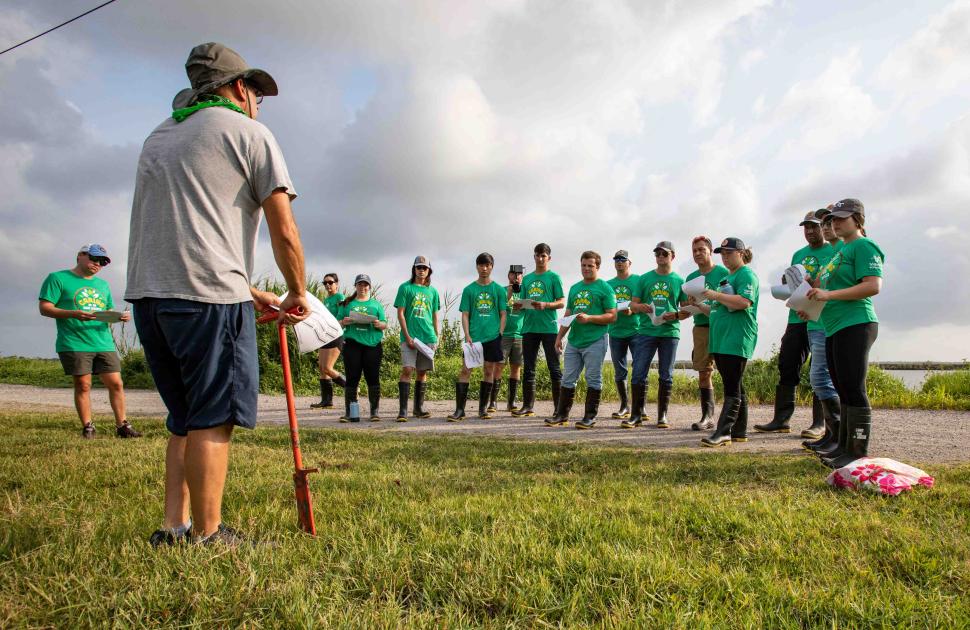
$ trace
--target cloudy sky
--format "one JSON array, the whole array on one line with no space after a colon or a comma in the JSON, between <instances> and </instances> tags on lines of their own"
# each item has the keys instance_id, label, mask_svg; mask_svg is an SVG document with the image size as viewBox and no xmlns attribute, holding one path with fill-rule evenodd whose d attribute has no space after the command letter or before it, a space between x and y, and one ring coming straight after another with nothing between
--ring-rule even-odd
<instances>
[{"instance_id":1,"label":"cloudy sky","mask_svg":"<svg viewBox=\"0 0 970 630\"><path fill-rule=\"evenodd\" d=\"M474 255L489 250L502 271L511 263L529 264L534 243L551 243L554 267L568 284L579 279L579 252L592 247L607 258L618 248L630 249L636 273L650 269L654 243L668 238L678 246L677 271L690 272L689 241L693 235L740 236L755 249L754 268L767 286L804 242L798 223L806 211L848 196L865 201L869 234L887 251L886 278L875 304L882 324L872 357L877 360L960 360L970 357L970 253L970 2L868 2L736 0L570 2L561 0L276 2L121 0L87 17L0 57L0 185L0 246L7 255L0 353L53 357L54 323L37 315L37 291L47 272L72 266L77 246L93 241L105 244L115 261L102 274L122 296L135 165L143 138L170 113L171 98L187 84L183 61L194 44L224 41L277 79L282 94L264 101L259 117L279 139L300 197L294 204L312 274L335 270L345 279L363 270L390 288L406 278L414 254L431 257L438 289L456 292L474 278ZM0 50L99 4L96 0L6 0L0 8ZM787 311L766 295L759 313L761 356L780 340ZM274 272L265 227L255 265L259 274Z\"/></svg>"}]
</instances>

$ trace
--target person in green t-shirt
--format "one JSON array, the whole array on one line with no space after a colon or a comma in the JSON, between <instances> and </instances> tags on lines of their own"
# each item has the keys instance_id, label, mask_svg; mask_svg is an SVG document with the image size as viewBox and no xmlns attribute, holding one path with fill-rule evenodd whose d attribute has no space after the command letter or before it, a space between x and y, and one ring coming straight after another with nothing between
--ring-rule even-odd
<instances>
[{"instance_id":1,"label":"person in green t-shirt","mask_svg":"<svg viewBox=\"0 0 970 630\"><path fill-rule=\"evenodd\" d=\"M494 259L490 253L480 253L476 259L478 278L463 289L459 307L461 314L465 344L481 343L484 361L479 398L479 418L488 419L492 417L487 410L496 375L500 375L503 364L502 343L502 334L506 324L506 315L508 308L506 290L490 278L494 265ZM465 404L467 399L471 369L463 362L456 384L456 411L448 417L448 421L461 421L465 416Z\"/></svg>"},{"instance_id":2,"label":"person in green t-shirt","mask_svg":"<svg viewBox=\"0 0 970 630\"><path fill-rule=\"evenodd\" d=\"M566 302L566 310L555 341L556 350L564 355L564 371L560 394L553 417L545 421L548 426L564 425L568 420L575 396L576 385L581 374L585 372L587 387L584 417L574 425L579 429L587 429L595 426L602 389L602 369L607 349L607 336L609 325L616 321L616 300L613 288L597 276L602 258L596 251L586 251L581 254L581 266L582 280L571 286Z\"/></svg>"},{"instance_id":3,"label":"person in green t-shirt","mask_svg":"<svg viewBox=\"0 0 970 630\"><path fill-rule=\"evenodd\" d=\"M547 243L539 243L534 248L535 271L524 277L519 298L527 304L524 308L517 305L523 314L522 332L524 369L523 386L523 406L512 413L517 417L535 416L534 409L536 389L535 378L536 365L540 344L543 349L550 377L554 406L558 400L562 375L558 353L555 346L556 335L558 330L556 310L563 308L565 299L561 280L557 273L550 270L551 248Z\"/></svg>"},{"instance_id":4,"label":"person in green t-shirt","mask_svg":"<svg viewBox=\"0 0 970 630\"><path fill-rule=\"evenodd\" d=\"M417 375L414 391L414 417L427 419L431 414L423 409L428 373L434 369L434 353L438 345L440 300L437 289L431 286L433 270L427 257L418 255L413 261L410 279L399 287L394 303L400 328L402 367L399 382L399 405L398 422L407 422L407 410L412 373L416 371Z\"/></svg>"},{"instance_id":5,"label":"person in green t-shirt","mask_svg":"<svg viewBox=\"0 0 970 630\"><path fill-rule=\"evenodd\" d=\"M620 399L620 409L612 414L612 418L621 420L630 417L626 380L628 372L627 365L627 354L633 352L635 336L640 324L640 315L631 309L633 298L637 293L639 276L630 272L631 264L628 250L621 249L616 252L613 258L616 276L606 282L613 288L617 305L617 319L609 328L609 344L611 359L614 369L614 380Z\"/></svg>"},{"instance_id":6,"label":"person in green t-shirt","mask_svg":"<svg viewBox=\"0 0 970 630\"><path fill-rule=\"evenodd\" d=\"M841 248L843 244L842 240L835 231L833 224L833 218L831 214L831 208L835 205L833 204L826 208L817 210L815 214L821 221L823 239L832 246L834 251L838 252Z\"/></svg>"},{"instance_id":7,"label":"person in green t-shirt","mask_svg":"<svg viewBox=\"0 0 970 630\"><path fill-rule=\"evenodd\" d=\"M661 241L653 248L657 265L656 269L640 275L638 293L634 296L632 309L640 315L640 322L635 341L632 382L633 390L633 406L630 417L620 423L622 428L640 427L644 419L643 406L646 399L648 370L655 354L659 355L659 382L657 402L657 428L669 428L667 413L673 382L674 365L680 333L680 320L689 316L679 310L681 306L687 302L682 290L683 278L671 269L676 255L671 241Z\"/></svg>"},{"instance_id":8,"label":"person in green t-shirt","mask_svg":"<svg viewBox=\"0 0 970 630\"><path fill-rule=\"evenodd\" d=\"M360 420L351 416L350 405L358 400L358 386L362 375L366 381L372 421L379 421L380 389L380 365L382 357L382 341L384 332L387 327L384 305L371 296L371 278L366 274L360 274L354 279L355 292L340 303L338 318L345 331L344 360L346 375L345 398L345 415L340 422Z\"/></svg>"},{"instance_id":9,"label":"person in green t-shirt","mask_svg":"<svg viewBox=\"0 0 970 630\"><path fill-rule=\"evenodd\" d=\"M333 384L343 387L347 384L343 377L334 367L344 344L344 338L342 336L324 345L318 351L318 364L320 376L319 381L321 396L320 402L310 404L311 408L329 409L333 408ZM338 316L340 305L344 297L339 290L339 279L337 273L327 273L323 279L323 283L325 294L322 302L334 317Z\"/></svg>"},{"instance_id":10,"label":"person in green t-shirt","mask_svg":"<svg viewBox=\"0 0 970 630\"><path fill-rule=\"evenodd\" d=\"M824 418L826 413L838 413L839 408L836 393L825 365L823 345L820 338L812 344L809 333L814 327L800 318L796 312L789 309L788 321L781 343L778 362L779 379L776 386L773 419L768 423L755 425L755 431L771 433L790 433L789 423L796 407L796 390L800 380L801 369L807 358L812 355L813 380L813 416L811 426L802 431L802 437L815 440L821 437L824 429ZM792 256L790 265L802 265L809 280L817 276L822 265L828 262L835 250L823 239L820 217L810 210L799 224L807 245L796 251ZM813 329L820 330L820 326L816 324ZM789 287L793 292L797 287ZM811 352L814 344L816 352ZM788 281L783 277L783 283Z\"/></svg>"},{"instance_id":11,"label":"person in green t-shirt","mask_svg":"<svg viewBox=\"0 0 970 630\"><path fill-rule=\"evenodd\" d=\"M111 262L105 249L100 244L88 244L79 249L74 267L49 274L43 282L39 295L39 310L41 315L55 319L57 331L56 349L65 373L73 378L75 407L82 424L82 437L93 438L96 431L92 421L90 394L92 374L97 374L107 390L116 425L116 436L124 438L141 437L126 419L124 390L120 361L109 325L100 313L113 310L114 304L108 283L95 276ZM131 319L127 310L117 316L117 321L127 322Z\"/></svg>"},{"instance_id":12,"label":"person in green t-shirt","mask_svg":"<svg viewBox=\"0 0 970 630\"><path fill-rule=\"evenodd\" d=\"M831 212L835 231L844 240L844 245L823 269L819 279L820 287L809 291L809 297L826 303L821 317L826 337L826 355L843 407L836 448L826 453L819 452L824 463L837 469L867 455L871 429L871 407L866 391L866 378L869 352L878 334L878 322L871 298L881 291L885 255L879 246L865 235L865 208L860 200L849 198L836 203Z\"/></svg>"},{"instance_id":13,"label":"person in green t-shirt","mask_svg":"<svg viewBox=\"0 0 970 630\"><path fill-rule=\"evenodd\" d=\"M742 379L748 361L753 355L757 340L757 312L760 290L758 277L748 266L754 255L739 237L729 237L724 239L714 253L720 254L723 266L728 269L729 275L722 279L717 289L706 289L702 294L705 300L710 300L713 304L710 310L710 350L723 382L725 399L713 434L702 439L703 446L720 446L734 442L747 442L747 401Z\"/></svg>"},{"instance_id":14,"label":"person in green t-shirt","mask_svg":"<svg viewBox=\"0 0 970 630\"><path fill-rule=\"evenodd\" d=\"M710 328L709 315L712 304L707 300L699 300L688 296L688 303L702 311L693 315L693 330L692 367L698 374L699 389L702 415L700 420L691 424L691 430L710 430L714 428L715 401L712 380L714 360L709 351ZM705 288L716 290L720 283L729 273L725 267L715 264L712 259L713 245L707 236L698 236L692 240L692 256L698 268L685 277L685 284L703 275ZM692 314L684 311L687 316Z\"/></svg>"},{"instance_id":15,"label":"person in green t-shirt","mask_svg":"<svg viewBox=\"0 0 970 630\"><path fill-rule=\"evenodd\" d=\"M515 404L523 361L522 336L522 325L523 315L521 309L517 310L513 309L514 302L518 297L521 290L524 269L523 265L512 264L507 275L509 284L505 287L507 304L506 323L502 336L502 345L503 361L507 361L509 368L507 411L512 412L516 411ZM493 413L497 411L497 398L499 394L501 385L501 369L495 380L492 390L491 400L487 411Z\"/></svg>"}]
</instances>

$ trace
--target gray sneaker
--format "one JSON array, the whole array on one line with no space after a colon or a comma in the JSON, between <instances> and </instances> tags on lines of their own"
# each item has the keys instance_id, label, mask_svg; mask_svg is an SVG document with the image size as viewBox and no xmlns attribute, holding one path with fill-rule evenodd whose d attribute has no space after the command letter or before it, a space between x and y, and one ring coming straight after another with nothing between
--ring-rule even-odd
<instances>
[{"instance_id":1,"label":"gray sneaker","mask_svg":"<svg viewBox=\"0 0 970 630\"><path fill-rule=\"evenodd\" d=\"M95 437L96 431L95 427L94 427L93 423L89 423L83 427L81 434L83 439L91 439Z\"/></svg>"},{"instance_id":2,"label":"gray sneaker","mask_svg":"<svg viewBox=\"0 0 970 630\"><path fill-rule=\"evenodd\" d=\"M123 424L116 427L116 435L120 438L137 438L142 436L142 434L134 429L130 423L126 420Z\"/></svg>"},{"instance_id":3,"label":"gray sneaker","mask_svg":"<svg viewBox=\"0 0 970 630\"><path fill-rule=\"evenodd\" d=\"M197 545L205 546L218 545L224 545L228 547L237 547L245 542L245 538L239 531L220 523L216 531L207 536L197 536L193 538L192 542Z\"/></svg>"}]
</instances>

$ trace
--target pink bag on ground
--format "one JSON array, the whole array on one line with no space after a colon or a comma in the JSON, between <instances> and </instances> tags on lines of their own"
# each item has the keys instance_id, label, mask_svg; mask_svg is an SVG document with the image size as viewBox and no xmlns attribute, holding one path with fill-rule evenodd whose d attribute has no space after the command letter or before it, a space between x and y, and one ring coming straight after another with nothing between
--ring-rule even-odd
<instances>
[{"instance_id":1,"label":"pink bag on ground","mask_svg":"<svg viewBox=\"0 0 970 630\"><path fill-rule=\"evenodd\" d=\"M922 470L888 458L873 458L863 457L840 469L833 471L825 481L834 487L868 491L886 495L895 496L917 485L932 487L935 479Z\"/></svg>"}]
</instances>

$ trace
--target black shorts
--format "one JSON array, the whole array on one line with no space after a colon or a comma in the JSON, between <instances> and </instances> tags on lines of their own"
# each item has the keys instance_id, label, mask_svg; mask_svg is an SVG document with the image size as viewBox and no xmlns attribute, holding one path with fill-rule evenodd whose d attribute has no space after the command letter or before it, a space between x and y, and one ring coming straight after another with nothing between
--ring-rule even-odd
<instances>
[{"instance_id":1,"label":"black shorts","mask_svg":"<svg viewBox=\"0 0 970 630\"><path fill-rule=\"evenodd\" d=\"M321 347L321 349L331 349L336 348L342 351L344 344L345 338L342 336L328 343Z\"/></svg>"},{"instance_id":2,"label":"black shorts","mask_svg":"<svg viewBox=\"0 0 970 630\"><path fill-rule=\"evenodd\" d=\"M488 342L482 342L483 350L483 357L485 362L501 363L504 359L502 348L502 335Z\"/></svg>"}]
</instances>

